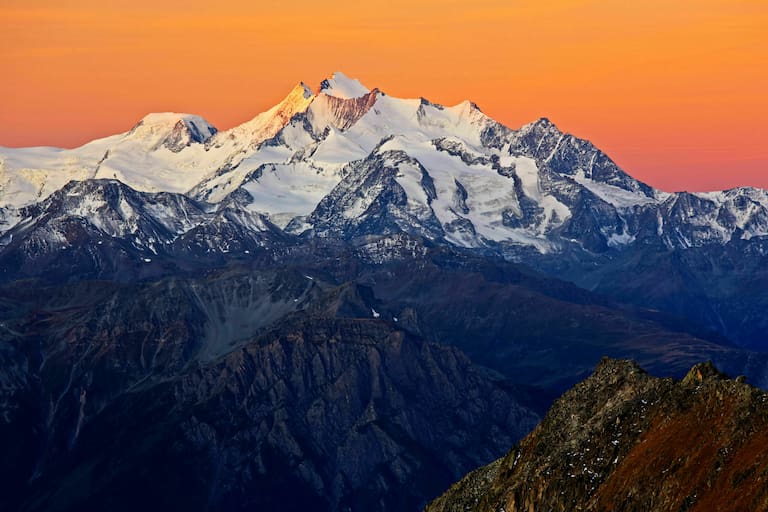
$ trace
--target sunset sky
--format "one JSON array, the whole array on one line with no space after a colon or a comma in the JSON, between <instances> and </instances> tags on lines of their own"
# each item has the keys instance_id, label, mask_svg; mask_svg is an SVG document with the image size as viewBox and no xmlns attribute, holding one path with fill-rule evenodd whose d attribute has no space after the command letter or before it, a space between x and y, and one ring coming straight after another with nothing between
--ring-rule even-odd
<instances>
[{"instance_id":1,"label":"sunset sky","mask_svg":"<svg viewBox=\"0 0 768 512\"><path fill-rule=\"evenodd\" d=\"M0 7L0 146L50 145L72 147L98 137L125 131L149 111L176 111L200 114L222 130L240 123L280 101L299 80L314 86L337 69L396 97L425 97L437 103L454 104L467 98L476 102L489 115L513 128L545 115L564 130L595 142L633 176L666 190L708 190L743 185L768 187L768 145L765 127L768 116L768 0L520 1L511 0L441 1L390 0L386 2L317 1L79 0L61 1L3 0Z\"/></svg>"}]
</instances>

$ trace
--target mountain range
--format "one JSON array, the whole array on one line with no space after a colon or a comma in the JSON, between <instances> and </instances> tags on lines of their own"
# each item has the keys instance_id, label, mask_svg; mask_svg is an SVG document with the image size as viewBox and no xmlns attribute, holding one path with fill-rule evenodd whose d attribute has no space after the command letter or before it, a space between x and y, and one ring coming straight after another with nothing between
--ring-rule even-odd
<instances>
[{"instance_id":1,"label":"mountain range","mask_svg":"<svg viewBox=\"0 0 768 512\"><path fill-rule=\"evenodd\" d=\"M768 192L750 187L707 193L661 192L629 176L592 143L563 132L545 118L513 130L491 119L469 101L448 108L423 99L397 99L336 72L314 91L301 82L277 106L230 130L220 131L197 115L166 113L148 115L128 131L74 148L0 148L0 434L6 454L0 476L7 485L0 506L23 510L158 509L176 505L203 510L293 509L384 510L420 508L468 471L498 458L533 428L559 394L590 374L602 356L635 359L653 374L680 377L702 360L767 388Z\"/></svg>"},{"instance_id":2,"label":"mountain range","mask_svg":"<svg viewBox=\"0 0 768 512\"><path fill-rule=\"evenodd\" d=\"M53 272L49 254L84 245L90 257L82 271L91 276L109 276L121 270L98 264L99 244L127 245L133 262L163 255L200 252L242 255L253 249L275 247L269 240L344 239L405 234L436 243L518 262L618 300L685 316L747 348L763 347L765 297L753 292L766 279L763 262L768 231L768 194L750 187L710 193L666 193L634 180L591 143L564 133L544 118L513 131L485 115L471 101L447 108L422 99L398 100L338 73L323 82L317 95L300 83L278 105L234 129L218 131L201 117L184 114L149 114L126 133L94 141L76 149L28 148L0 150L0 246L5 280ZM743 290L747 275L755 286ZM749 307L740 298L750 294ZM46 266L33 262L46 257Z\"/></svg>"}]
</instances>

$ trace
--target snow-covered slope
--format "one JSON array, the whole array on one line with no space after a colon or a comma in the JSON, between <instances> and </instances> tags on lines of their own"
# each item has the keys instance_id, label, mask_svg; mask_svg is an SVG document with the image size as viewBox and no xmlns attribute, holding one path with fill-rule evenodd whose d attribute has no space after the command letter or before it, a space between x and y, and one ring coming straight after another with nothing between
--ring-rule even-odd
<instances>
[{"instance_id":1,"label":"snow-covered slope","mask_svg":"<svg viewBox=\"0 0 768 512\"><path fill-rule=\"evenodd\" d=\"M200 117L184 114L149 114L127 133L98 140L71 151L52 148L0 149L0 230L6 231L28 214L24 208L44 199L71 180L115 179L138 191L180 193L207 204L223 204L236 195L243 212L261 217L292 233L347 238L400 231L459 246L508 250L531 248L540 253L556 252L570 246L596 253L627 246L650 237L669 247L686 247L768 236L768 198L763 190L742 189L706 194L669 194L654 189L632 178L589 142L563 132L545 118L514 131L492 120L469 100L448 108L422 99L397 99L337 72L322 83L316 94L301 82L278 105L241 125L221 133Z\"/></svg>"},{"instance_id":2,"label":"snow-covered slope","mask_svg":"<svg viewBox=\"0 0 768 512\"><path fill-rule=\"evenodd\" d=\"M281 103L240 126L222 133L202 118L196 115L172 113L156 113L145 116L128 132L101 139L71 150L52 148L0 148L0 207L21 208L43 199L72 180L101 179L116 179L139 191L185 193L216 172L236 167L240 160L253 153L261 142L273 136L298 112L303 111L313 98L311 91L300 83Z\"/></svg>"},{"instance_id":3,"label":"snow-covered slope","mask_svg":"<svg viewBox=\"0 0 768 512\"><path fill-rule=\"evenodd\" d=\"M72 180L101 179L117 179L137 190L154 191L184 192L200 181L209 168L218 164L220 156L205 150L205 145L216 132L215 128L198 116L172 113L148 114L128 132L94 141L78 148L67 150L52 148L0 148L0 206L22 207L43 199Z\"/></svg>"},{"instance_id":4,"label":"snow-covered slope","mask_svg":"<svg viewBox=\"0 0 768 512\"><path fill-rule=\"evenodd\" d=\"M123 137L117 135L93 141L79 148L70 150L48 147L14 148L0 148L0 207L20 207L34 203L45 198L72 180L83 180L93 178L99 161L103 158L107 149Z\"/></svg>"},{"instance_id":5,"label":"snow-covered slope","mask_svg":"<svg viewBox=\"0 0 768 512\"><path fill-rule=\"evenodd\" d=\"M202 179L208 168L218 162L217 156L207 151L205 146L217 130L201 117L185 114L164 113L147 115L115 143L105 150L94 171L94 179L117 179L137 190L155 192L159 191L184 192Z\"/></svg>"},{"instance_id":6,"label":"snow-covered slope","mask_svg":"<svg viewBox=\"0 0 768 512\"><path fill-rule=\"evenodd\" d=\"M337 71L329 78L322 81L320 85L320 92L330 96L345 99L355 98L363 96L370 91L365 86L356 79L351 79L344 74Z\"/></svg>"}]
</instances>

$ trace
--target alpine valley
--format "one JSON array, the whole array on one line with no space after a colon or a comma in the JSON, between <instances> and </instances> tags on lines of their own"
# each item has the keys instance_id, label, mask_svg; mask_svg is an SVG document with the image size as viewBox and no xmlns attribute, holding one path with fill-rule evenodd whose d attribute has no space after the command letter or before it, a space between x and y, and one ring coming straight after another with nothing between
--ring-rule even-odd
<instances>
[{"instance_id":1,"label":"alpine valley","mask_svg":"<svg viewBox=\"0 0 768 512\"><path fill-rule=\"evenodd\" d=\"M469 101L448 108L423 99L396 99L336 72L314 91L301 82L275 107L232 129L221 132L199 116L173 113L149 114L128 131L75 148L0 148L0 452L0 510L419 510L464 475L503 456L539 423L555 398L591 373L603 356L632 359L654 375L679 378L704 360L761 388L768 383L768 191L751 188L702 193L659 191L629 176L592 143L563 132L545 118L513 130L493 120ZM533 435L544 436L566 404L578 402L572 389ZM639 377L638 386L677 396L673 385ZM496 488L495 501L512 500Z\"/></svg>"}]
</instances>

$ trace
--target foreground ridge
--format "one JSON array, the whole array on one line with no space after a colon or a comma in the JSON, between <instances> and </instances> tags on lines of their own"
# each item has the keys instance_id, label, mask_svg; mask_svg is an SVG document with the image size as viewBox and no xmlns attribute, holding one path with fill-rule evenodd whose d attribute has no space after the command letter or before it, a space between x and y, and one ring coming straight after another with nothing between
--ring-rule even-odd
<instances>
[{"instance_id":1,"label":"foreground ridge","mask_svg":"<svg viewBox=\"0 0 768 512\"><path fill-rule=\"evenodd\" d=\"M588 511L655 511L766 510L768 504L768 430L767 394L744 383L742 379L731 380L709 363L695 365L681 381L651 377L633 362L605 358L597 367L593 375L566 393L554 405L540 425L505 457L469 474L426 508L430 512L474 510L479 511L579 510Z\"/></svg>"}]
</instances>

